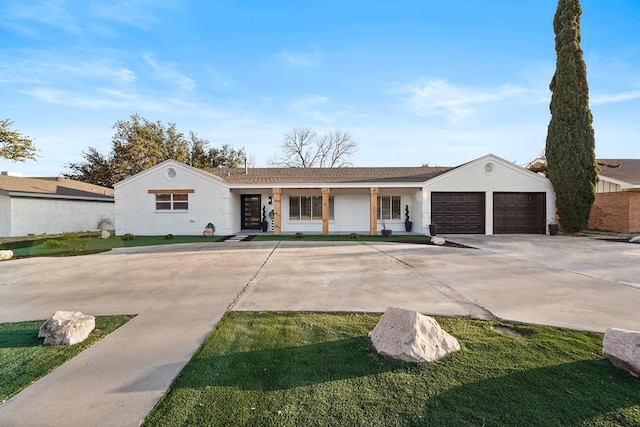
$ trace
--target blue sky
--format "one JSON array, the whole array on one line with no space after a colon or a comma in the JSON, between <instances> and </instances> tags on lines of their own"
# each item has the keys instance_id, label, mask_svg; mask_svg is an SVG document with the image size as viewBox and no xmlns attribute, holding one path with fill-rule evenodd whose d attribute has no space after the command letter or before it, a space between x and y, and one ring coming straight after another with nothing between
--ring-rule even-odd
<instances>
[{"instance_id":1,"label":"blue sky","mask_svg":"<svg viewBox=\"0 0 640 427\"><path fill-rule=\"evenodd\" d=\"M30 176L55 176L67 171L65 163L81 161L81 152L92 146L104 153L109 153L114 123L137 113L149 120L175 124L185 134L192 130L215 145L223 143L245 148L257 166L268 166L268 160L278 153L284 134L295 127L308 126L324 132L340 128L351 133L360 146L352 160L355 166L454 166L491 153L523 165L543 151L549 119L549 82L556 66L552 22L558 1L544 0L352 1L84 0L0 0L0 119L9 117L20 132L34 138L40 157L37 162L14 163L0 159L0 168ZM581 43L587 65L598 158L637 158L640 127L640 2L633 0L582 0Z\"/></svg>"}]
</instances>

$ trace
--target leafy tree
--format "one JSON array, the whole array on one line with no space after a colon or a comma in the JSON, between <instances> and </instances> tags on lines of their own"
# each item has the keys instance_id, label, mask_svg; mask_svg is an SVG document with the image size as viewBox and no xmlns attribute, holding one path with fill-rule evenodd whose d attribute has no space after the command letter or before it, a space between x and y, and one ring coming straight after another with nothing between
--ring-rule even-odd
<instances>
[{"instance_id":1,"label":"leafy tree","mask_svg":"<svg viewBox=\"0 0 640 427\"><path fill-rule=\"evenodd\" d=\"M27 160L36 160L36 151L31 138L24 136L19 132L10 128L13 123L10 119L0 120L0 157L15 162L23 162Z\"/></svg>"},{"instance_id":2,"label":"leafy tree","mask_svg":"<svg viewBox=\"0 0 640 427\"><path fill-rule=\"evenodd\" d=\"M598 169L595 158L595 138L592 123L593 119L588 103L587 71L580 45L580 17L582 9L578 0L560 0L554 19L555 45L557 55L556 70L550 85L552 96L550 105L551 117L546 142L547 175L554 187L561 229L572 233L587 228L590 210L594 200Z\"/></svg>"},{"instance_id":3,"label":"leafy tree","mask_svg":"<svg viewBox=\"0 0 640 427\"><path fill-rule=\"evenodd\" d=\"M274 158L269 162L275 167L297 167L301 168L324 167L342 167L353 166L349 159L357 150L357 143L349 132L344 132L339 129L320 136L314 129L306 127L299 127L286 134L282 146L282 154Z\"/></svg>"},{"instance_id":4,"label":"leafy tree","mask_svg":"<svg viewBox=\"0 0 640 427\"><path fill-rule=\"evenodd\" d=\"M103 156L95 147L89 147L88 151L82 152L83 162L70 163L65 166L72 171L63 176L86 182L109 187L118 182L166 160L171 159L183 162L198 168L216 167L220 166L237 167L245 156L244 149L237 150L225 144L218 148L209 147L209 142L199 138L194 132L190 132L190 140L186 139L173 122L165 126L161 121L151 122L134 113L128 121L118 120L114 125L115 132L112 138L111 154Z\"/></svg>"}]
</instances>

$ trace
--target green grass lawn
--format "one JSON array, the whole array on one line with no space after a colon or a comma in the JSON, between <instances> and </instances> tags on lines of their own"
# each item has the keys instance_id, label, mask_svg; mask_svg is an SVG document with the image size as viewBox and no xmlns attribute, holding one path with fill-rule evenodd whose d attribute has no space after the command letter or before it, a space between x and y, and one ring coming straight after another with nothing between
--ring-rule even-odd
<instances>
[{"instance_id":1,"label":"green grass lawn","mask_svg":"<svg viewBox=\"0 0 640 427\"><path fill-rule=\"evenodd\" d=\"M42 377L130 320L134 316L119 315L117 316L96 316L96 328L85 341L72 346L42 346L42 338L37 337L39 329L45 320L0 324L0 402L4 401L38 379Z\"/></svg>"},{"instance_id":2,"label":"green grass lawn","mask_svg":"<svg viewBox=\"0 0 640 427\"><path fill-rule=\"evenodd\" d=\"M373 314L279 313L228 312L146 419L147 426L474 426L640 426L640 381L615 368L601 354L602 335L538 326L503 324L522 334L520 338L510 338L493 331L495 322L437 317L442 327L458 339L463 349L433 364L412 365L377 356L367 335L380 317Z\"/></svg>"},{"instance_id":3,"label":"green grass lawn","mask_svg":"<svg viewBox=\"0 0 640 427\"><path fill-rule=\"evenodd\" d=\"M102 239L95 233L83 234L81 239L86 240L86 245L79 254L90 254L108 251L114 248L158 245L182 243L215 243L223 237L217 236L211 238L207 238L200 236L177 235L168 240L165 236L136 236L131 240L123 240L121 236L112 236L108 239ZM74 254L67 246L64 236L49 236L47 237L14 241L7 241L0 244L0 249L11 249L14 253L14 258L19 258L45 256L68 256ZM46 242L52 240L60 242L60 247L51 247Z\"/></svg>"}]
</instances>

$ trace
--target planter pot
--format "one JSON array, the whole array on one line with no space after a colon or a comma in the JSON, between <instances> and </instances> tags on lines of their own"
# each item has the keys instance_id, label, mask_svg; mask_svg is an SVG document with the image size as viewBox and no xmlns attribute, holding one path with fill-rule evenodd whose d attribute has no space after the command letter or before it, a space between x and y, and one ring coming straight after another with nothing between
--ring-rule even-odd
<instances>
[{"instance_id":1,"label":"planter pot","mask_svg":"<svg viewBox=\"0 0 640 427\"><path fill-rule=\"evenodd\" d=\"M436 236L437 234L437 229L438 229L437 225L435 225L431 224L430 226L429 224L429 235L432 236Z\"/></svg>"},{"instance_id":2,"label":"planter pot","mask_svg":"<svg viewBox=\"0 0 640 427\"><path fill-rule=\"evenodd\" d=\"M380 231L383 237L387 238L391 237L392 233L392 230L388 229L384 229Z\"/></svg>"},{"instance_id":3,"label":"planter pot","mask_svg":"<svg viewBox=\"0 0 640 427\"><path fill-rule=\"evenodd\" d=\"M549 230L549 234L552 235L557 235L558 233L558 224L549 224L548 226Z\"/></svg>"},{"instance_id":4,"label":"planter pot","mask_svg":"<svg viewBox=\"0 0 640 427\"><path fill-rule=\"evenodd\" d=\"M411 232L412 230L412 222L410 221L405 221L405 231L407 232Z\"/></svg>"},{"instance_id":5,"label":"planter pot","mask_svg":"<svg viewBox=\"0 0 640 427\"><path fill-rule=\"evenodd\" d=\"M260 225L262 232L266 232L268 229L268 222L264 221L266 222L261 222Z\"/></svg>"}]
</instances>

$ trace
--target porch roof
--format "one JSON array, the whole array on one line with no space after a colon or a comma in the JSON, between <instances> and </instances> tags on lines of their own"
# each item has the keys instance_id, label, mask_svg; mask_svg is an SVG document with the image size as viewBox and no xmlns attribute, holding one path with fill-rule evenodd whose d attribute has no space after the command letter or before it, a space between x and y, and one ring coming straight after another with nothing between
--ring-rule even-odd
<instances>
[{"instance_id":1,"label":"porch roof","mask_svg":"<svg viewBox=\"0 0 640 427\"><path fill-rule=\"evenodd\" d=\"M270 185L285 184L348 184L379 183L421 183L454 169L453 167L346 167L344 168L248 168L245 173L245 168L238 168L226 169L222 168L206 169L206 172L213 174L229 184L266 184Z\"/></svg>"}]
</instances>

